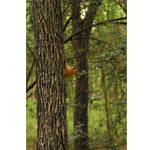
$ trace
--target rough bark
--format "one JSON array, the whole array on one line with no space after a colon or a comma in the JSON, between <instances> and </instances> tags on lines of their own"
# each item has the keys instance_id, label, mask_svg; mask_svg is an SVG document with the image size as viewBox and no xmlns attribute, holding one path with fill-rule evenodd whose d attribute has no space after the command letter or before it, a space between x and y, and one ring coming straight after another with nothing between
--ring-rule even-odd
<instances>
[{"instance_id":1,"label":"rough bark","mask_svg":"<svg viewBox=\"0 0 150 150\"><path fill-rule=\"evenodd\" d=\"M74 55L76 59L76 66L79 71L82 75L78 78L77 76L76 81L76 92L75 97L76 101L76 105L74 109L74 128L78 123L85 124L81 127L83 133L81 138L75 140L74 143L74 150L89 150L89 147L87 143L88 139L88 93L89 95L88 86L88 61L87 54L89 41L91 30L91 28L88 28L88 29L73 37L72 43L73 47ZM97 8L101 3L101 1L96 1L92 0L90 3L88 10L86 13L86 16L83 21L80 16L80 4L81 0L72 0L72 34L73 34L86 27L93 24L93 20L94 16L96 13ZM82 74L83 70L85 73Z\"/></svg>"},{"instance_id":2,"label":"rough bark","mask_svg":"<svg viewBox=\"0 0 150 150\"><path fill-rule=\"evenodd\" d=\"M36 65L37 97L37 120L38 126L37 135L38 139L37 146L37 150L68 150L67 133L66 109L65 93L65 89L64 68L64 56L63 43L62 20L61 11L60 0L33 0L34 16L35 39L36 51Z\"/></svg>"}]
</instances>

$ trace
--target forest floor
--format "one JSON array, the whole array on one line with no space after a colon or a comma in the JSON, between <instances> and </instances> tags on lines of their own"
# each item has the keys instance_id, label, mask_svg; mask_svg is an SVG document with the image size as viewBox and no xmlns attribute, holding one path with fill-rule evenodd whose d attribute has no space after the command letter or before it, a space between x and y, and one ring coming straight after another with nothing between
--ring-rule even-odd
<instances>
[{"instance_id":1,"label":"forest floor","mask_svg":"<svg viewBox=\"0 0 150 150\"><path fill-rule=\"evenodd\" d=\"M127 150L127 145L122 145L122 146L121 145L119 150ZM104 150L104 149L97 149L97 150ZM106 149L105 149L106 150Z\"/></svg>"},{"instance_id":2,"label":"forest floor","mask_svg":"<svg viewBox=\"0 0 150 150\"><path fill-rule=\"evenodd\" d=\"M123 147L122 145L120 150L127 150L127 145L123 145Z\"/></svg>"},{"instance_id":3,"label":"forest floor","mask_svg":"<svg viewBox=\"0 0 150 150\"><path fill-rule=\"evenodd\" d=\"M121 148L118 150L127 150L127 145L123 145L119 147ZM36 146L33 147L29 148L25 149L27 150L36 150ZM96 149L99 150L104 150L102 149ZM69 150L71 150L70 148ZM105 150L106 150L106 149L105 148Z\"/></svg>"}]
</instances>

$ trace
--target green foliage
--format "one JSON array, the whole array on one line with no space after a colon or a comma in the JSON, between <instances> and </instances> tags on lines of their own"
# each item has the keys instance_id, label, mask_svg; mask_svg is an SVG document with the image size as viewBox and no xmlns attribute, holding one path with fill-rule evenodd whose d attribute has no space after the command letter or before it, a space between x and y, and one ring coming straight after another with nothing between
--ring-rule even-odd
<instances>
[{"instance_id":1,"label":"green foliage","mask_svg":"<svg viewBox=\"0 0 150 150\"><path fill-rule=\"evenodd\" d=\"M34 59L35 53L35 45L34 30L33 26L34 22L32 8L32 2L31 0L27 0L26 5L26 15L27 13L26 18L26 61L27 61L26 65L26 69L27 75L29 71ZM35 74L32 74L32 76L35 76ZM34 69L35 71L35 68Z\"/></svg>"},{"instance_id":2,"label":"green foliage","mask_svg":"<svg viewBox=\"0 0 150 150\"><path fill-rule=\"evenodd\" d=\"M36 101L35 99L31 100L30 97L28 100L27 98L26 107L26 142L27 148L31 147L35 147L37 140L37 127L36 112Z\"/></svg>"},{"instance_id":3,"label":"green foliage","mask_svg":"<svg viewBox=\"0 0 150 150\"><path fill-rule=\"evenodd\" d=\"M72 141L77 140L81 138L83 138L83 134L82 129L81 127L85 125L83 123L82 125L79 121L78 124L79 125L75 125L74 130L74 131L69 133L68 143L72 143Z\"/></svg>"}]
</instances>

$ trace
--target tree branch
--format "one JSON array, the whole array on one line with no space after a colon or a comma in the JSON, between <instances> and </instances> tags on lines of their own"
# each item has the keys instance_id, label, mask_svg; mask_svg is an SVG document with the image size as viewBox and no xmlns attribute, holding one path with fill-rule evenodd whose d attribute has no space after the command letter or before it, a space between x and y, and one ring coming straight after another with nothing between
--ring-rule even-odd
<instances>
[{"instance_id":1,"label":"tree branch","mask_svg":"<svg viewBox=\"0 0 150 150\"><path fill-rule=\"evenodd\" d=\"M123 8L122 3L117 2L119 1L113 0L111 1L113 1L121 7L126 14L127 14L126 3L124 3L125 6Z\"/></svg>"},{"instance_id":2,"label":"tree branch","mask_svg":"<svg viewBox=\"0 0 150 150\"><path fill-rule=\"evenodd\" d=\"M120 24L127 25L127 22L116 22L116 24Z\"/></svg>"},{"instance_id":3,"label":"tree branch","mask_svg":"<svg viewBox=\"0 0 150 150\"><path fill-rule=\"evenodd\" d=\"M71 3L71 1L70 1L67 6L66 8L62 13L63 16L64 14L67 10L69 7Z\"/></svg>"},{"instance_id":4,"label":"tree branch","mask_svg":"<svg viewBox=\"0 0 150 150\"><path fill-rule=\"evenodd\" d=\"M35 62L35 58L34 60L28 74L26 78L26 87L28 84L28 82L30 78Z\"/></svg>"},{"instance_id":5,"label":"tree branch","mask_svg":"<svg viewBox=\"0 0 150 150\"><path fill-rule=\"evenodd\" d=\"M28 29L34 27L34 25L29 25L31 26L25 27Z\"/></svg>"},{"instance_id":6,"label":"tree branch","mask_svg":"<svg viewBox=\"0 0 150 150\"><path fill-rule=\"evenodd\" d=\"M31 85L27 87L26 92L26 93L31 89L32 89L37 82L36 83L36 79Z\"/></svg>"},{"instance_id":7,"label":"tree branch","mask_svg":"<svg viewBox=\"0 0 150 150\"><path fill-rule=\"evenodd\" d=\"M28 97L25 98L27 99L33 95L33 91Z\"/></svg>"},{"instance_id":8,"label":"tree branch","mask_svg":"<svg viewBox=\"0 0 150 150\"><path fill-rule=\"evenodd\" d=\"M26 14L26 17L31 14L33 13L32 9L30 12Z\"/></svg>"},{"instance_id":9,"label":"tree branch","mask_svg":"<svg viewBox=\"0 0 150 150\"><path fill-rule=\"evenodd\" d=\"M88 39L95 40L105 43L112 45L111 43L98 39L94 38L90 37L92 38L75 38L74 40L84 39Z\"/></svg>"},{"instance_id":10,"label":"tree branch","mask_svg":"<svg viewBox=\"0 0 150 150\"><path fill-rule=\"evenodd\" d=\"M89 38L93 40L98 40L98 41L112 45L111 43L98 39L94 38Z\"/></svg>"},{"instance_id":11,"label":"tree branch","mask_svg":"<svg viewBox=\"0 0 150 150\"><path fill-rule=\"evenodd\" d=\"M34 54L27 43L26 44L26 45L32 54L34 59L36 60Z\"/></svg>"},{"instance_id":12,"label":"tree branch","mask_svg":"<svg viewBox=\"0 0 150 150\"><path fill-rule=\"evenodd\" d=\"M66 43L71 40L73 36L75 36L80 33L92 27L103 24L115 21L119 20L123 20L128 18L126 17L122 17L124 18L120 18L108 20L104 21L91 25L88 26L80 30L73 34L63 42Z\"/></svg>"},{"instance_id":13,"label":"tree branch","mask_svg":"<svg viewBox=\"0 0 150 150\"><path fill-rule=\"evenodd\" d=\"M68 24L69 24L70 20L72 20L72 15L67 21L64 27L63 28L63 33L65 31Z\"/></svg>"}]
</instances>

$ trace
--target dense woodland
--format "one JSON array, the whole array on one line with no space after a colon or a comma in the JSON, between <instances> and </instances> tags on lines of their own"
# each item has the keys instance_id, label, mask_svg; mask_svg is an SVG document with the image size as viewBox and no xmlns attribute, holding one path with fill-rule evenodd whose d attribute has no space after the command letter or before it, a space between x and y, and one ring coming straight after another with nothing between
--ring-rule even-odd
<instances>
[{"instance_id":1,"label":"dense woodland","mask_svg":"<svg viewBox=\"0 0 150 150\"><path fill-rule=\"evenodd\" d=\"M126 0L60 0L61 7L63 40L64 56L66 59L69 66L76 66L80 73L78 76L71 75L65 81L65 90L66 108L68 144L66 149L73 150L96 150L103 149L116 150L125 148L127 144L127 77L126 73L127 67L127 4ZM37 81L36 66L38 66L37 57L35 34L35 26L35 11L34 4L36 0L27 0L26 3L26 84L27 88L26 93L26 144L27 150L35 150L37 145L37 127L38 129L37 120L37 106L36 87Z\"/></svg>"}]
</instances>

